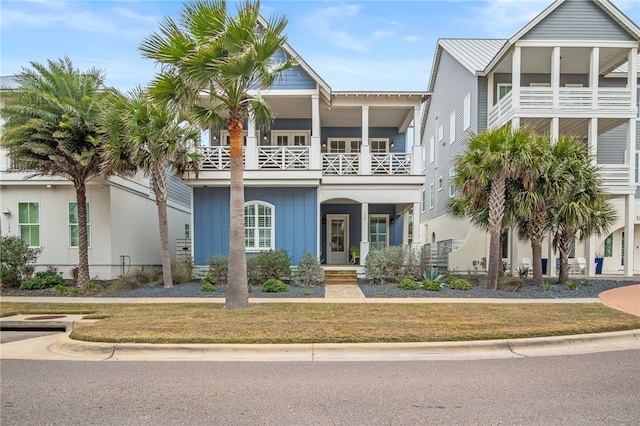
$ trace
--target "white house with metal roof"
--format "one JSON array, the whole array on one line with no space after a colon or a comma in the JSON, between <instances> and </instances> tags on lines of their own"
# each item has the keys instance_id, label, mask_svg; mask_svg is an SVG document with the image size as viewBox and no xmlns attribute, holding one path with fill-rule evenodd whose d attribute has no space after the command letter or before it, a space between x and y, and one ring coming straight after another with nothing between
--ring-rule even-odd
<instances>
[{"instance_id":1,"label":"white house with metal roof","mask_svg":"<svg viewBox=\"0 0 640 426\"><path fill-rule=\"evenodd\" d=\"M601 169L601 177L605 190L620 216L609 236L591 239L584 244L576 246L574 256L593 260L596 253L604 254L604 273L622 273L630 277L640 266L640 228L640 193L638 189L638 55L640 28L607 0L557 0L508 40L466 39L439 39L428 89L430 93L422 119L423 171L425 180L422 190L421 225L424 242L438 249L447 269L485 270L489 244L488 236L467 222L451 218L447 213L447 200L454 195L451 180L454 158L465 149L468 135L491 127L526 126L541 134L549 134L552 138L569 135L584 139ZM531 258L530 245L518 241L512 231L503 237L503 257L514 267L521 265L523 257ZM550 246L542 253L548 264L550 273L555 273L555 255ZM593 262L587 262L586 274L595 274Z\"/></svg>"}]
</instances>

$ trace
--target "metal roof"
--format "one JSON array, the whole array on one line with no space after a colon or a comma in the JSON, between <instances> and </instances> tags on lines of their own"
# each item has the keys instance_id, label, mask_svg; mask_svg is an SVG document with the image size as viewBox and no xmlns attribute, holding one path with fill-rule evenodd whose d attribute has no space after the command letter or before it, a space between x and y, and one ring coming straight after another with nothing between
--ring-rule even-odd
<instances>
[{"instance_id":1,"label":"metal roof","mask_svg":"<svg viewBox=\"0 0 640 426\"><path fill-rule=\"evenodd\" d=\"M447 39L439 39L439 44L459 62L472 73L483 71L508 40L504 39Z\"/></svg>"},{"instance_id":2,"label":"metal roof","mask_svg":"<svg viewBox=\"0 0 640 426\"><path fill-rule=\"evenodd\" d=\"M625 62L625 63L610 72L612 73L628 73L628 62ZM636 64L637 62L636 69L637 71L640 75L640 56L638 56L637 59Z\"/></svg>"}]
</instances>

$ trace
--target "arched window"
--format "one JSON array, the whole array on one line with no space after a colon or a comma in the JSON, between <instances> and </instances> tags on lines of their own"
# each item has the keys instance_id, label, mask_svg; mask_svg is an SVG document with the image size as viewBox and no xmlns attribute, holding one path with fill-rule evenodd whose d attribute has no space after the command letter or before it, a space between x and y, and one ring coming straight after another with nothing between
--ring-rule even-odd
<instances>
[{"instance_id":1,"label":"arched window","mask_svg":"<svg viewBox=\"0 0 640 426\"><path fill-rule=\"evenodd\" d=\"M244 211L245 221L245 247L247 251L257 251L274 249L274 221L275 209L273 205L264 202L256 201L245 203Z\"/></svg>"}]
</instances>

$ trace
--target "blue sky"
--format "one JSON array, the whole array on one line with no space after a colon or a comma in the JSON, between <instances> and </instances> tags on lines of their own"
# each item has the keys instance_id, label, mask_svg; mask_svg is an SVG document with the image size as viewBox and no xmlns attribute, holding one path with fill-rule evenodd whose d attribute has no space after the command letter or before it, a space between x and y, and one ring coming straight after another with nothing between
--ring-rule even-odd
<instances>
[{"instance_id":1,"label":"blue sky","mask_svg":"<svg viewBox=\"0 0 640 426\"><path fill-rule=\"evenodd\" d=\"M476 38L508 38L550 4L553 0L487 0L465 1L452 0L378 1L262 1L262 15L285 14L290 20L286 31L291 45L314 70L335 90L426 90L435 46L439 37ZM156 30L163 16L177 17L183 1L127 0L95 1L1 0L0 5L0 75L12 75L32 61L42 62L68 55L79 69L96 67L105 71L107 85L126 90L138 85L146 85L152 80L155 70L153 62L142 58L137 49L143 39ZM640 0L613 0L614 4L636 23L640 23ZM229 2L230 8L235 10L235 2Z\"/></svg>"}]
</instances>

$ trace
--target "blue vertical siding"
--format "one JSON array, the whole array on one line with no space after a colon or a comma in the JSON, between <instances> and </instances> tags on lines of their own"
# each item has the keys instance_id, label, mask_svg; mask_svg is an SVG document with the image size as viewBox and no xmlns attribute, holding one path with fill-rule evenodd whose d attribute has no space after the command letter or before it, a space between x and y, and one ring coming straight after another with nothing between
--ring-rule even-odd
<instances>
[{"instance_id":1,"label":"blue vertical siding","mask_svg":"<svg viewBox=\"0 0 640 426\"><path fill-rule=\"evenodd\" d=\"M245 201L262 201L272 204L275 210L275 248L287 250L293 265L297 265L300 257L305 250L316 256L317 226L317 192L315 188L250 188L245 188ZM196 265L206 265L210 257L217 255L227 256L229 252L229 201L230 195L229 188L194 188L194 229L193 233L194 245L194 261Z\"/></svg>"}]
</instances>

